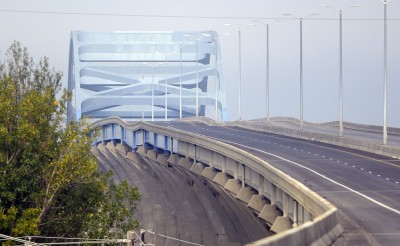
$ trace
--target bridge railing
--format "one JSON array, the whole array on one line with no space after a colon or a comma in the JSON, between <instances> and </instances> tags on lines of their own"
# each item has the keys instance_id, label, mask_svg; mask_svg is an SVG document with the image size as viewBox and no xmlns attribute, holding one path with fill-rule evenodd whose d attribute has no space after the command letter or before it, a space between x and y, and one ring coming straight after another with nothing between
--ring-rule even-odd
<instances>
[{"instance_id":1,"label":"bridge railing","mask_svg":"<svg viewBox=\"0 0 400 246\"><path fill-rule=\"evenodd\" d=\"M106 132L108 136L101 136L97 139L97 143L112 140L119 140L118 142L127 144L133 149L144 143L148 143L158 148L168 150L171 154L169 160L174 159L173 164L181 165L219 184L252 209L267 223L276 234L252 243L249 245L294 245L331 244L343 231L337 216L337 209L326 200L299 182L260 158L234 146L197 134L157 125L146 122L138 122L130 124L114 116L97 122L92 127L100 126L102 129L101 134ZM124 138L134 139L130 145ZM157 161L157 153L152 153L153 158ZM179 156L178 160L171 157L175 155Z\"/></svg>"}]
</instances>

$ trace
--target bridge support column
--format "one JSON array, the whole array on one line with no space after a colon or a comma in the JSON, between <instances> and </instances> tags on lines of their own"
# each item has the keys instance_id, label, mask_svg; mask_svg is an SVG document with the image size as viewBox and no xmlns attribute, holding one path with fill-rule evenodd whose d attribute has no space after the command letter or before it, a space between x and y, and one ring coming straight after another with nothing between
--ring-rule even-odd
<instances>
[{"instance_id":1,"label":"bridge support column","mask_svg":"<svg viewBox=\"0 0 400 246\"><path fill-rule=\"evenodd\" d=\"M193 164L193 163L190 158L183 158L179 161L178 165L183 167L184 168L188 170L190 170Z\"/></svg>"},{"instance_id":2,"label":"bridge support column","mask_svg":"<svg viewBox=\"0 0 400 246\"><path fill-rule=\"evenodd\" d=\"M135 148L137 146L137 142L136 137L137 139L136 131L133 131L132 134L132 148Z\"/></svg>"},{"instance_id":3,"label":"bridge support column","mask_svg":"<svg viewBox=\"0 0 400 246\"><path fill-rule=\"evenodd\" d=\"M291 226L296 227L298 226L298 202L294 200L293 203L293 225Z\"/></svg>"},{"instance_id":4,"label":"bridge support column","mask_svg":"<svg viewBox=\"0 0 400 246\"><path fill-rule=\"evenodd\" d=\"M234 162L234 168L233 173L234 179L239 179L240 177L240 166L239 162L235 161Z\"/></svg>"},{"instance_id":5,"label":"bridge support column","mask_svg":"<svg viewBox=\"0 0 400 246\"><path fill-rule=\"evenodd\" d=\"M224 188L227 183L229 179L229 178L225 172L218 172L215 176L213 180L213 182L217 183L218 184Z\"/></svg>"},{"instance_id":6,"label":"bridge support column","mask_svg":"<svg viewBox=\"0 0 400 246\"><path fill-rule=\"evenodd\" d=\"M304 208L303 213L304 211L303 218L304 223L310 221L311 221L311 214L305 209Z\"/></svg>"},{"instance_id":7,"label":"bridge support column","mask_svg":"<svg viewBox=\"0 0 400 246\"><path fill-rule=\"evenodd\" d=\"M238 199L246 203L247 204L249 204L253 197L257 195L256 194L253 189L249 186L245 187L242 187L238 193L237 196Z\"/></svg>"},{"instance_id":8,"label":"bridge support column","mask_svg":"<svg viewBox=\"0 0 400 246\"><path fill-rule=\"evenodd\" d=\"M297 215L297 223L300 225L304 223L304 207L299 203L296 205L298 206Z\"/></svg>"},{"instance_id":9,"label":"bridge support column","mask_svg":"<svg viewBox=\"0 0 400 246\"><path fill-rule=\"evenodd\" d=\"M246 168L244 164L241 164L242 168L242 188L244 188L246 183Z\"/></svg>"},{"instance_id":10,"label":"bridge support column","mask_svg":"<svg viewBox=\"0 0 400 246\"><path fill-rule=\"evenodd\" d=\"M237 179L229 179L225 186L224 187L225 189L229 191L235 195L238 195L239 191L243 188L242 187L239 180Z\"/></svg>"},{"instance_id":11,"label":"bridge support column","mask_svg":"<svg viewBox=\"0 0 400 246\"><path fill-rule=\"evenodd\" d=\"M267 199L262 195L253 195L250 201L249 200L248 206L259 213L261 212L264 207L265 206L270 204L267 203Z\"/></svg>"},{"instance_id":12,"label":"bridge support column","mask_svg":"<svg viewBox=\"0 0 400 246\"><path fill-rule=\"evenodd\" d=\"M226 163L226 157L224 156L222 156L222 161L221 165L222 169L222 172L226 172L227 167L225 166L227 166Z\"/></svg>"},{"instance_id":13,"label":"bridge support column","mask_svg":"<svg viewBox=\"0 0 400 246\"><path fill-rule=\"evenodd\" d=\"M270 230L273 232L278 233L285 231L292 228L292 224L289 218L285 216L277 216Z\"/></svg>"},{"instance_id":14,"label":"bridge support column","mask_svg":"<svg viewBox=\"0 0 400 246\"><path fill-rule=\"evenodd\" d=\"M205 168L201 174L204 178L205 177L210 180L213 181L213 180L216 176L217 175L217 171L212 167L205 167Z\"/></svg>"},{"instance_id":15,"label":"bridge support column","mask_svg":"<svg viewBox=\"0 0 400 246\"><path fill-rule=\"evenodd\" d=\"M258 174L259 176L258 193L259 195L263 195L264 193L264 176L260 174Z\"/></svg>"},{"instance_id":16,"label":"bridge support column","mask_svg":"<svg viewBox=\"0 0 400 246\"><path fill-rule=\"evenodd\" d=\"M126 156L129 147L125 144L122 142L120 143L118 143L115 148L118 151L125 156Z\"/></svg>"},{"instance_id":17,"label":"bridge support column","mask_svg":"<svg viewBox=\"0 0 400 246\"><path fill-rule=\"evenodd\" d=\"M282 208L283 216L286 217L289 215L289 199L288 195L284 192L282 190Z\"/></svg>"},{"instance_id":18,"label":"bridge support column","mask_svg":"<svg viewBox=\"0 0 400 246\"><path fill-rule=\"evenodd\" d=\"M274 184L270 183L271 190L270 191L271 201L271 205L275 205L277 201L277 188Z\"/></svg>"},{"instance_id":19,"label":"bridge support column","mask_svg":"<svg viewBox=\"0 0 400 246\"><path fill-rule=\"evenodd\" d=\"M212 152L212 158L210 162L210 167L214 167L216 162L216 152Z\"/></svg>"}]
</instances>

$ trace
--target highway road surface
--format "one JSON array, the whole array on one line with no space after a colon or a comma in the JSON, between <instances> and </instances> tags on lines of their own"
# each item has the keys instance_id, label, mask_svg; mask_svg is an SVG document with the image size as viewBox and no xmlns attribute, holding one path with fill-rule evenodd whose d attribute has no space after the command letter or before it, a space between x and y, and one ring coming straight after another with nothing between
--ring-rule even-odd
<instances>
[{"instance_id":1,"label":"highway road surface","mask_svg":"<svg viewBox=\"0 0 400 246\"><path fill-rule=\"evenodd\" d=\"M271 134L258 132L234 127L210 126L203 123L185 122L172 122L153 122L157 124L195 133L227 143L247 151L265 160L275 167L285 172L327 199L339 209L340 220L345 230L344 234L336 241L334 245L400 245L400 164L399 160L351 149Z\"/></svg>"}]
</instances>

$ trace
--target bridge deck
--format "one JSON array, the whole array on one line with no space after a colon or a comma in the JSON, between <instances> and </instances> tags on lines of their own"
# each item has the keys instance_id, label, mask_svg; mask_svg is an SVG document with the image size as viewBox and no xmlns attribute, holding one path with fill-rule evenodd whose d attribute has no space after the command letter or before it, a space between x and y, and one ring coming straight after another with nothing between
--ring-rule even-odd
<instances>
[{"instance_id":1,"label":"bridge deck","mask_svg":"<svg viewBox=\"0 0 400 246\"><path fill-rule=\"evenodd\" d=\"M225 142L245 150L265 160L275 167L280 169L312 189L324 197L340 209L339 214L341 222L345 229L345 233L335 244L340 245L396 245L400 240L400 167L399 160L345 148L270 134L251 131L243 129L218 126L211 126L201 123L169 122L156 122L156 124L167 126L196 133Z\"/></svg>"}]
</instances>

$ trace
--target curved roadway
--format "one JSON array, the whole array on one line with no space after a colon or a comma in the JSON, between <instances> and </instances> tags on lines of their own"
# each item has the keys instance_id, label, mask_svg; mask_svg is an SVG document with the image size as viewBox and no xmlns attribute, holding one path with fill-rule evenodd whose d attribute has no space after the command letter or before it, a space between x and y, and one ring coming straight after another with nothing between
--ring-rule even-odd
<instances>
[{"instance_id":1,"label":"curved roadway","mask_svg":"<svg viewBox=\"0 0 400 246\"><path fill-rule=\"evenodd\" d=\"M260 157L304 184L328 200L339 209L339 218L345 230L344 234L336 241L334 245L398 245L400 241L400 165L399 160L346 148L271 134L253 131L234 127L210 126L203 123L175 122L154 122L157 124L207 136L238 147Z\"/></svg>"}]
</instances>

